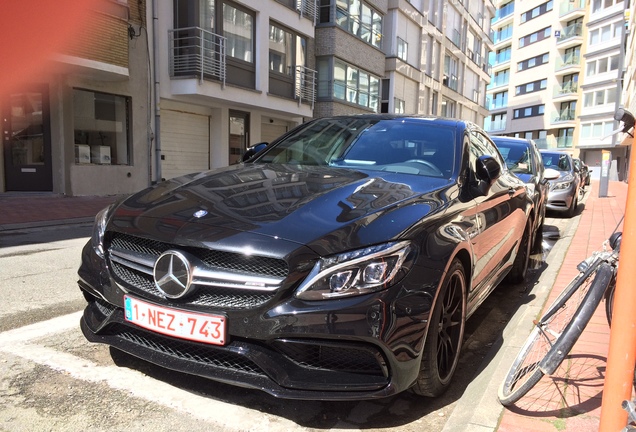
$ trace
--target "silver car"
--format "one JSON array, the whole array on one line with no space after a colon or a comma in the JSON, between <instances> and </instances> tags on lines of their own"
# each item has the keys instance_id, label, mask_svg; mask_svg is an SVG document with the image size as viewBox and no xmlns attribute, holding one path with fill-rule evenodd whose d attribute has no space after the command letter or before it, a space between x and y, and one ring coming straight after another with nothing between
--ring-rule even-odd
<instances>
[{"instance_id":1,"label":"silver car","mask_svg":"<svg viewBox=\"0 0 636 432\"><path fill-rule=\"evenodd\" d=\"M541 150L542 159L545 167L557 170L560 174L559 178L551 181L548 194L547 209L553 211L565 213L569 218L574 215L578 204L578 200L580 183L580 177L577 171L571 156L564 152L552 150Z\"/></svg>"}]
</instances>

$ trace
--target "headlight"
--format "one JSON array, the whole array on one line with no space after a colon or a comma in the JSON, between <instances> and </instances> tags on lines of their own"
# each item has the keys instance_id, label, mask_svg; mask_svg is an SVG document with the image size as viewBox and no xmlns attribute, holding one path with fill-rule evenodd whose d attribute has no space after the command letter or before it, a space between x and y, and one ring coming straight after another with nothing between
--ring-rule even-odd
<instances>
[{"instance_id":1,"label":"headlight","mask_svg":"<svg viewBox=\"0 0 636 432\"><path fill-rule=\"evenodd\" d=\"M107 222L111 211L115 206L114 204L103 209L97 214L95 218L91 240L92 246L95 252L100 258L104 258L104 250L103 241Z\"/></svg>"},{"instance_id":2,"label":"headlight","mask_svg":"<svg viewBox=\"0 0 636 432\"><path fill-rule=\"evenodd\" d=\"M554 190L567 189L571 186L572 182L570 181L564 181L566 182L561 182L555 183L554 188Z\"/></svg>"},{"instance_id":3,"label":"headlight","mask_svg":"<svg viewBox=\"0 0 636 432\"><path fill-rule=\"evenodd\" d=\"M297 298L305 300L320 300L365 294L381 290L389 286L404 263L411 249L410 242L404 241L383 244L320 259L315 265L296 293Z\"/></svg>"}]
</instances>

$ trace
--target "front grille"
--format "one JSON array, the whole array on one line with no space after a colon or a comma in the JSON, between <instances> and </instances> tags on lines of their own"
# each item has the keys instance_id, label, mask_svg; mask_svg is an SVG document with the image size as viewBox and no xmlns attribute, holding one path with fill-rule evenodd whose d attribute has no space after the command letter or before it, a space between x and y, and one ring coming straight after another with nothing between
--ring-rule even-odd
<instances>
[{"instance_id":1,"label":"front grille","mask_svg":"<svg viewBox=\"0 0 636 432\"><path fill-rule=\"evenodd\" d=\"M195 258L200 269L214 275L214 271L243 275L247 278L262 278L268 284L281 283L288 273L286 261L267 257L247 256L240 254L190 247L185 247L114 232L107 246L110 267L117 280L121 282L132 292L158 300L166 300L165 296L156 286L153 275L154 263L160 255L170 249L176 249L186 252ZM182 304L230 309L245 309L258 307L274 298L276 286L269 290L231 287L224 286L223 280L212 279L208 281L203 280L195 284L192 295L182 300Z\"/></svg>"},{"instance_id":2,"label":"front grille","mask_svg":"<svg viewBox=\"0 0 636 432\"><path fill-rule=\"evenodd\" d=\"M289 359L303 367L333 371L381 376L386 376L383 358L375 348L364 346L358 346L342 344L336 345L331 345L322 341L312 342L286 340L274 342L274 347Z\"/></svg>"},{"instance_id":3,"label":"front grille","mask_svg":"<svg viewBox=\"0 0 636 432\"><path fill-rule=\"evenodd\" d=\"M260 368L255 364L243 356L235 354L226 350L216 349L212 346L196 343L186 342L156 334L119 324L112 325L102 334L107 335L115 336L128 341L136 345L180 359L225 369L232 370L238 370L242 372L264 376Z\"/></svg>"}]
</instances>

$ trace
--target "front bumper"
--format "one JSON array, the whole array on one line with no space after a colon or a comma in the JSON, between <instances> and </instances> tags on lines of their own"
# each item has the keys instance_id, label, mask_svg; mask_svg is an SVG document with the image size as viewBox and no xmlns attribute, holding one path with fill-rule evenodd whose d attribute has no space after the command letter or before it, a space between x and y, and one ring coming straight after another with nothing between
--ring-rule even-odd
<instances>
[{"instance_id":1,"label":"front bumper","mask_svg":"<svg viewBox=\"0 0 636 432\"><path fill-rule=\"evenodd\" d=\"M114 280L104 261L96 257L88 244L84 251L79 284L88 303L81 320L81 328L88 341L104 343L162 367L244 387L262 390L274 396L295 399L328 400L355 400L387 397L407 389L413 384L419 374L421 353L432 296L430 292L403 284L378 293L353 298L318 302L305 302L281 294L254 308L211 310L206 312L224 314L228 321L228 342L222 346L193 342L159 334L134 325L124 320L123 295L131 293L128 288ZM162 301L163 307L180 307Z\"/></svg>"},{"instance_id":2,"label":"front bumper","mask_svg":"<svg viewBox=\"0 0 636 432\"><path fill-rule=\"evenodd\" d=\"M547 209L552 211L563 212L568 211L571 207L578 193L578 186L573 182L567 189L551 190L549 191L546 206Z\"/></svg>"}]
</instances>

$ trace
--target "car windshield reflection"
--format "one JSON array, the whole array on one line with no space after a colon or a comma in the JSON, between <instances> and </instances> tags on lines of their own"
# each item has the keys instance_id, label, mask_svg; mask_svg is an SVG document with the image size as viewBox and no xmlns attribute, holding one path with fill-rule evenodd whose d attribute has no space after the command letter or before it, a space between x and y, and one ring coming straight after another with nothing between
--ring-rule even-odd
<instances>
[{"instance_id":1,"label":"car windshield reflection","mask_svg":"<svg viewBox=\"0 0 636 432\"><path fill-rule=\"evenodd\" d=\"M444 178L452 177L455 157L455 133L453 129L430 124L426 119L376 119L319 119L310 123L305 127L277 142L254 162L261 163L310 165L320 165L378 171L384 171Z\"/></svg>"}]
</instances>

